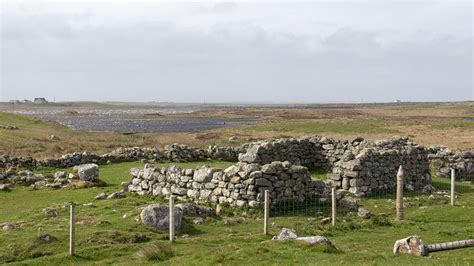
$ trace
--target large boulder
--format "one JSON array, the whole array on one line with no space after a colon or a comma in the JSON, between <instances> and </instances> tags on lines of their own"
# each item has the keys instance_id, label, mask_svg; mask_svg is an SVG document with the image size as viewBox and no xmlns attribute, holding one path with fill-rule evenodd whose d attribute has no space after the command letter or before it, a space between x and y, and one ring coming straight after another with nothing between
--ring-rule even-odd
<instances>
[{"instance_id":1,"label":"large boulder","mask_svg":"<svg viewBox=\"0 0 474 266\"><path fill-rule=\"evenodd\" d=\"M185 216L200 216L198 217L207 216L212 216L214 212L214 211L211 207L197 205L186 203L182 204L177 204L175 207L182 210L182 214Z\"/></svg>"},{"instance_id":2,"label":"large boulder","mask_svg":"<svg viewBox=\"0 0 474 266\"><path fill-rule=\"evenodd\" d=\"M141 221L147 226L155 230L164 231L169 230L169 207L165 205L159 204L151 204L143 209L140 215ZM175 229L179 229L181 226L183 211L179 208L175 208L174 213L174 218L175 224L174 222Z\"/></svg>"},{"instance_id":3,"label":"large boulder","mask_svg":"<svg viewBox=\"0 0 474 266\"><path fill-rule=\"evenodd\" d=\"M73 169L78 175L81 180L94 182L99 180L99 168L97 164L83 164L81 165L75 166Z\"/></svg>"},{"instance_id":4,"label":"large boulder","mask_svg":"<svg viewBox=\"0 0 474 266\"><path fill-rule=\"evenodd\" d=\"M358 203L357 199L354 198L349 196L343 197L345 198L340 199L339 204L341 208L347 210L351 211L358 210Z\"/></svg>"}]
</instances>

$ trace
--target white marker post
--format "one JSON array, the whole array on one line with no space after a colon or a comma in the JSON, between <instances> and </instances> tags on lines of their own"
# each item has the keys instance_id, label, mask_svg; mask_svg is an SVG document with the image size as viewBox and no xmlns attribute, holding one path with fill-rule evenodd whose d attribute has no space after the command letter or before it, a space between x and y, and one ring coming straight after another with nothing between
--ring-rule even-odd
<instances>
[{"instance_id":1,"label":"white marker post","mask_svg":"<svg viewBox=\"0 0 474 266\"><path fill-rule=\"evenodd\" d=\"M336 203L337 205L336 196L336 188L334 187L331 188L332 207L332 226L335 226L336 224Z\"/></svg>"},{"instance_id":2,"label":"white marker post","mask_svg":"<svg viewBox=\"0 0 474 266\"><path fill-rule=\"evenodd\" d=\"M264 192L264 234L267 235L269 230L269 206L270 208L269 199L269 192L270 191L266 190Z\"/></svg>"},{"instance_id":3,"label":"white marker post","mask_svg":"<svg viewBox=\"0 0 474 266\"><path fill-rule=\"evenodd\" d=\"M454 206L455 202L455 169L451 169L451 206Z\"/></svg>"},{"instance_id":4,"label":"white marker post","mask_svg":"<svg viewBox=\"0 0 474 266\"><path fill-rule=\"evenodd\" d=\"M175 203L174 205L175 197L176 196L172 195L169 198L169 239L170 241L174 241L175 239L175 228L174 224L175 222L174 211Z\"/></svg>"},{"instance_id":5,"label":"white marker post","mask_svg":"<svg viewBox=\"0 0 474 266\"><path fill-rule=\"evenodd\" d=\"M403 220L403 199L404 179L404 173L402 165L400 165L397 175L397 185L396 204L396 217L397 221L399 221Z\"/></svg>"},{"instance_id":6,"label":"white marker post","mask_svg":"<svg viewBox=\"0 0 474 266\"><path fill-rule=\"evenodd\" d=\"M72 202L71 201L70 208L70 232L69 250L69 254L70 256L74 256L75 254L75 214L75 204Z\"/></svg>"}]
</instances>

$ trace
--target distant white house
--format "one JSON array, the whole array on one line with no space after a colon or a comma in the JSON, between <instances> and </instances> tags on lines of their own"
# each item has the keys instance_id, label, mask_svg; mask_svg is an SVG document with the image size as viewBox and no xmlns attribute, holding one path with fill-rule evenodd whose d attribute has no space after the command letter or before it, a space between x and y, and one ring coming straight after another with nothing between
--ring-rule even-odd
<instances>
[{"instance_id":1,"label":"distant white house","mask_svg":"<svg viewBox=\"0 0 474 266\"><path fill-rule=\"evenodd\" d=\"M45 104L49 102L44 98L35 98L34 101L35 104Z\"/></svg>"}]
</instances>

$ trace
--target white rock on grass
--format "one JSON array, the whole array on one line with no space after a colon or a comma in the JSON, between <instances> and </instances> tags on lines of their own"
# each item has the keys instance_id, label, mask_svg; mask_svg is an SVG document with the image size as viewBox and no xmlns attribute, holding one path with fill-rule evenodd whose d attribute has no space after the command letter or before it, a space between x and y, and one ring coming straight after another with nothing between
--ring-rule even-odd
<instances>
[{"instance_id":1,"label":"white rock on grass","mask_svg":"<svg viewBox=\"0 0 474 266\"><path fill-rule=\"evenodd\" d=\"M99 180L99 168L97 164L82 164L84 165L79 165L74 167L73 170L78 173L79 179L86 181L90 181L94 182Z\"/></svg>"},{"instance_id":2,"label":"white rock on grass","mask_svg":"<svg viewBox=\"0 0 474 266\"><path fill-rule=\"evenodd\" d=\"M298 237L296 233L292 230L287 228L283 228L278 235L273 237L272 240L280 240L278 241L291 240L302 241L311 244L323 244L331 248L335 248L334 244L327 238L322 236L316 236Z\"/></svg>"},{"instance_id":3,"label":"white rock on grass","mask_svg":"<svg viewBox=\"0 0 474 266\"><path fill-rule=\"evenodd\" d=\"M273 237L272 240L284 240L295 239L298 237L296 233L291 229L286 228L282 228L282 229L278 235Z\"/></svg>"},{"instance_id":4,"label":"white rock on grass","mask_svg":"<svg viewBox=\"0 0 474 266\"><path fill-rule=\"evenodd\" d=\"M148 206L143 209L140 215L141 221L147 226L155 230L164 231L169 230L169 207L165 205L157 204L153 204ZM174 219L175 223L174 225L175 229L179 229L181 226L183 213L181 209L175 207L174 214Z\"/></svg>"}]
</instances>

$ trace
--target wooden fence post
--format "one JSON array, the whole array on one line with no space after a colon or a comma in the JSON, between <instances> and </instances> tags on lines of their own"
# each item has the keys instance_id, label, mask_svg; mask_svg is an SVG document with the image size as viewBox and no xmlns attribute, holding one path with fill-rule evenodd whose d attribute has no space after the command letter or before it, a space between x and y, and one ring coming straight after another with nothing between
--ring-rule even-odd
<instances>
[{"instance_id":1,"label":"wooden fence post","mask_svg":"<svg viewBox=\"0 0 474 266\"><path fill-rule=\"evenodd\" d=\"M451 170L451 206L454 206L455 202L455 170L453 167Z\"/></svg>"},{"instance_id":2,"label":"wooden fence post","mask_svg":"<svg viewBox=\"0 0 474 266\"><path fill-rule=\"evenodd\" d=\"M266 190L264 192L264 234L267 235L268 235L269 227L269 206L270 208L269 192L270 191Z\"/></svg>"},{"instance_id":3,"label":"wooden fence post","mask_svg":"<svg viewBox=\"0 0 474 266\"><path fill-rule=\"evenodd\" d=\"M170 241L174 241L175 239L175 228L174 223L175 225L175 220L174 211L175 207L174 200L175 202L175 197L174 195L170 195L169 200L169 239Z\"/></svg>"},{"instance_id":4,"label":"wooden fence post","mask_svg":"<svg viewBox=\"0 0 474 266\"><path fill-rule=\"evenodd\" d=\"M332 213L332 226L335 226L336 224L336 203L337 205L336 198L336 188L334 187L332 187L331 191Z\"/></svg>"},{"instance_id":5,"label":"wooden fence post","mask_svg":"<svg viewBox=\"0 0 474 266\"><path fill-rule=\"evenodd\" d=\"M397 175L397 186L396 205L396 217L397 221L399 221L403 220L403 199L404 179L404 173L402 165L400 165Z\"/></svg>"},{"instance_id":6,"label":"wooden fence post","mask_svg":"<svg viewBox=\"0 0 474 266\"><path fill-rule=\"evenodd\" d=\"M70 208L70 229L69 234L70 238L69 245L69 254L70 256L74 256L75 254L75 204L72 202L71 201Z\"/></svg>"}]
</instances>

